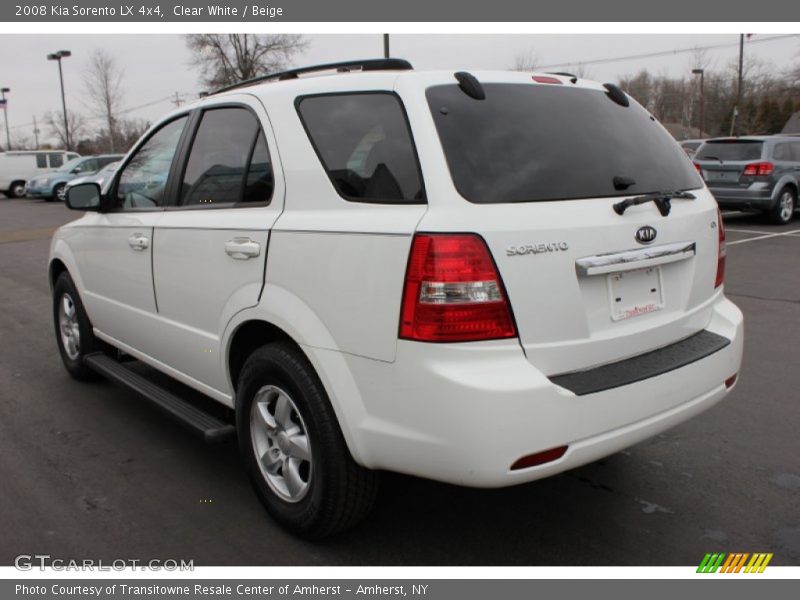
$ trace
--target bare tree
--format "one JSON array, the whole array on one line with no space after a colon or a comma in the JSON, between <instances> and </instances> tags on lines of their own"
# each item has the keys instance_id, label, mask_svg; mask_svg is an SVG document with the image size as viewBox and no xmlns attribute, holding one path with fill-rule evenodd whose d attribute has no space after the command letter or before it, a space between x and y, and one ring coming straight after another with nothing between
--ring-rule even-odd
<instances>
[{"instance_id":1,"label":"bare tree","mask_svg":"<svg viewBox=\"0 0 800 600\"><path fill-rule=\"evenodd\" d=\"M592 71L583 63L578 63L577 68L573 71L576 76L581 79L592 79L593 77Z\"/></svg>"},{"instance_id":2,"label":"bare tree","mask_svg":"<svg viewBox=\"0 0 800 600\"><path fill-rule=\"evenodd\" d=\"M32 136L22 132L13 132L12 130L11 137L12 147L16 150L31 150L35 149L35 144Z\"/></svg>"},{"instance_id":3,"label":"bare tree","mask_svg":"<svg viewBox=\"0 0 800 600\"><path fill-rule=\"evenodd\" d=\"M539 61L536 53L532 48L519 53L515 56L513 70L520 71L535 71Z\"/></svg>"},{"instance_id":4,"label":"bare tree","mask_svg":"<svg viewBox=\"0 0 800 600\"><path fill-rule=\"evenodd\" d=\"M186 36L187 47L194 53L190 64L201 70L200 79L202 84L210 89L214 89L284 69L290 64L294 55L305 50L308 43L301 35L285 34L191 34Z\"/></svg>"},{"instance_id":5,"label":"bare tree","mask_svg":"<svg viewBox=\"0 0 800 600\"><path fill-rule=\"evenodd\" d=\"M96 116L104 121L111 152L115 152L117 148L118 128L118 120L122 105L123 93L122 81L123 72L114 58L103 50L95 50L91 55L89 65L84 73L84 86L91 106Z\"/></svg>"},{"instance_id":6,"label":"bare tree","mask_svg":"<svg viewBox=\"0 0 800 600\"><path fill-rule=\"evenodd\" d=\"M57 113L49 112L45 114L44 121L48 128L52 137L57 140L60 148L66 148L67 146L63 115L59 112ZM86 134L87 130L87 121L83 115L71 111L67 111L67 118L70 140L75 141Z\"/></svg>"}]
</instances>

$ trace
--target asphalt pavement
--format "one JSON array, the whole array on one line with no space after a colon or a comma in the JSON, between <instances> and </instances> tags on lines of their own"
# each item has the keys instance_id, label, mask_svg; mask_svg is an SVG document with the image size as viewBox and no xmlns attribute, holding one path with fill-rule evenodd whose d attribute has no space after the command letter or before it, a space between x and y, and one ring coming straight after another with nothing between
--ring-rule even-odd
<instances>
[{"instance_id":1,"label":"asphalt pavement","mask_svg":"<svg viewBox=\"0 0 800 600\"><path fill-rule=\"evenodd\" d=\"M725 401L698 417L655 438L596 463L539 482L501 490L472 490L386 473L375 512L355 530L321 543L304 542L280 530L261 507L240 467L235 443L208 447L135 396L106 382L86 384L72 380L61 366L55 343L45 265L52 228L77 216L58 202L0 199L0 537L0 564L9 565L18 554L45 554L64 559L193 559L196 565L695 565L706 552L774 552L774 565L800 564L800 243L800 215L787 227L772 227L759 217L737 214L726 217L729 244L726 291L746 315L745 359L737 388Z\"/></svg>"}]
</instances>

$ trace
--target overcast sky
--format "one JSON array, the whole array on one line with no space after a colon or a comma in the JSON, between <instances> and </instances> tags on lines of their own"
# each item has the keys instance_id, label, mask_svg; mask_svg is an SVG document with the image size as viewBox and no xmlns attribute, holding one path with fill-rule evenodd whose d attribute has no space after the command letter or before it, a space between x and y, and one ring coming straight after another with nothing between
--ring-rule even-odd
<instances>
[{"instance_id":1,"label":"overcast sky","mask_svg":"<svg viewBox=\"0 0 800 600\"><path fill-rule=\"evenodd\" d=\"M10 88L8 116L13 140L16 135L32 136L33 115L39 120L40 141L51 137L42 120L47 111L61 111L56 63L45 60L47 53L62 49L71 49L73 56L63 60L64 75L68 109L91 116L83 101L82 75L91 51L101 47L115 57L124 68L124 106L130 108L148 105L129 112L130 116L153 121L172 108L169 98L177 92L185 99L193 99L201 89L197 72L189 66L190 56L181 35L8 35L0 35L0 86ZM532 51L541 66L561 65L563 70L577 71L577 64L593 60L725 44L730 46L708 51L709 68L723 68L738 58L737 35L455 35L396 35L391 36L391 55L409 59L417 69L505 69L513 67L516 56ZM306 52L295 59L297 65L382 56L382 35L306 35L310 43ZM646 67L653 73L676 76L686 75L692 68L692 52L585 65L586 77L610 82ZM778 71L800 62L800 36L760 42L774 34L759 34L746 44L745 55L757 57Z\"/></svg>"}]
</instances>

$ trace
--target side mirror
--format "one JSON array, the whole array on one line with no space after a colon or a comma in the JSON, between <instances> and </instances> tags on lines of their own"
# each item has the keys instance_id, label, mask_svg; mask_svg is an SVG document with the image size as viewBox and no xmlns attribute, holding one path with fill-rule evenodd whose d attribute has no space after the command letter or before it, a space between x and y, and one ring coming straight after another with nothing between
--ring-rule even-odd
<instances>
[{"instance_id":1,"label":"side mirror","mask_svg":"<svg viewBox=\"0 0 800 600\"><path fill-rule=\"evenodd\" d=\"M66 198L66 203L69 208L74 210L89 211L95 211L99 210L101 202L101 193L100 186L94 182L84 182L68 188Z\"/></svg>"}]
</instances>

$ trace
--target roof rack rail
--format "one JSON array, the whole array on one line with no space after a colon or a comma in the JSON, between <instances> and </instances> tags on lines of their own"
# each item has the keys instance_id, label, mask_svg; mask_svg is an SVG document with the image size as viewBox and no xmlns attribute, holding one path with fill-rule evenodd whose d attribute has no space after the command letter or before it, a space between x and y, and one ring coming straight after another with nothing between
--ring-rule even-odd
<instances>
[{"instance_id":1,"label":"roof rack rail","mask_svg":"<svg viewBox=\"0 0 800 600\"><path fill-rule=\"evenodd\" d=\"M356 60L302 67L279 72L271 73L253 78L218 89L211 94L215 94L272 80L283 80L296 79L299 75L316 72L334 70L341 72L355 71L400 70L412 70L413 66L407 60L395 58Z\"/></svg>"}]
</instances>

